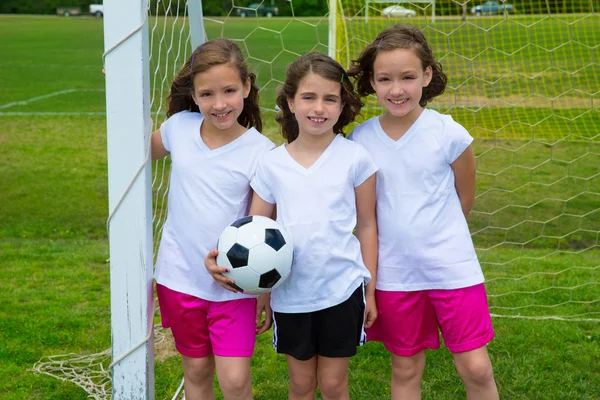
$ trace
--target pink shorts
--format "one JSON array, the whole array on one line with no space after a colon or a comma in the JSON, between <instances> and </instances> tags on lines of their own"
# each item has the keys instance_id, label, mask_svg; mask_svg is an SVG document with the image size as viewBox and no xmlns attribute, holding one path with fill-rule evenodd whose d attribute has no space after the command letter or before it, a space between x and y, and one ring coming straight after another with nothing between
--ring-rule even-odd
<instances>
[{"instance_id":1,"label":"pink shorts","mask_svg":"<svg viewBox=\"0 0 600 400\"><path fill-rule=\"evenodd\" d=\"M453 353L458 353L474 350L483 346L490 342L494 336L484 283L470 287L450 290L428 290L409 292L375 291L378 313L378 317L372 327L366 330L368 341L381 341L390 352L399 356L408 357L415 355L425 349L438 349L440 345L438 327L441 333L446 347Z\"/></svg>"},{"instance_id":2,"label":"pink shorts","mask_svg":"<svg viewBox=\"0 0 600 400\"><path fill-rule=\"evenodd\" d=\"M212 354L225 357L252 357L256 339L256 325L255 321L256 307L256 298L250 298L220 302L208 301L186 294L174 291L157 283L156 288L159 303L163 328L171 328L177 350L183 355L192 358L201 358Z\"/></svg>"}]
</instances>

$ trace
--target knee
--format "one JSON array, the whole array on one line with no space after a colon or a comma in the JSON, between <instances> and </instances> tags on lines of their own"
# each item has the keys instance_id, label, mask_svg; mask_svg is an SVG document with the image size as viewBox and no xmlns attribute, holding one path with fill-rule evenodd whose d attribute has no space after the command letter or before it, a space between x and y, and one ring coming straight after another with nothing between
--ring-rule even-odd
<instances>
[{"instance_id":1,"label":"knee","mask_svg":"<svg viewBox=\"0 0 600 400\"><path fill-rule=\"evenodd\" d=\"M318 385L320 390L324 397L329 398L341 398L347 392L348 384L348 379L347 375L343 377L329 376L319 376L318 381Z\"/></svg>"},{"instance_id":2,"label":"knee","mask_svg":"<svg viewBox=\"0 0 600 400\"><path fill-rule=\"evenodd\" d=\"M300 397L307 396L312 393L315 393L317 386L317 380L315 376L305 375L301 376L290 377L290 391L295 395Z\"/></svg>"},{"instance_id":3,"label":"knee","mask_svg":"<svg viewBox=\"0 0 600 400\"><path fill-rule=\"evenodd\" d=\"M463 381L479 386L483 386L493 381L493 370L490 360L481 358L483 359L473 359L463 363L456 365L457 370Z\"/></svg>"},{"instance_id":4,"label":"knee","mask_svg":"<svg viewBox=\"0 0 600 400\"><path fill-rule=\"evenodd\" d=\"M251 375L243 371L227 371L226 373L219 377L219 384L225 398L238 399L244 399L251 395L252 387L251 389L252 382Z\"/></svg>"},{"instance_id":5,"label":"knee","mask_svg":"<svg viewBox=\"0 0 600 400\"><path fill-rule=\"evenodd\" d=\"M214 369L209 367L206 363L198 362L191 362L184 366L184 375L185 381L198 385L208 382L212 384L214 373Z\"/></svg>"},{"instance_id":6,"label":"knee","mask_svg":"<svg viewBox=\"0 0 600 400\"><path fill-rule=\"evenodd\" d=\"M425 363L425 358L408 358L397 362L393 362L392 367L392 376L395 381L400 383L403 382L409 382L417 380L420 381L424 369Z\"/></svg>"}]
</instances>

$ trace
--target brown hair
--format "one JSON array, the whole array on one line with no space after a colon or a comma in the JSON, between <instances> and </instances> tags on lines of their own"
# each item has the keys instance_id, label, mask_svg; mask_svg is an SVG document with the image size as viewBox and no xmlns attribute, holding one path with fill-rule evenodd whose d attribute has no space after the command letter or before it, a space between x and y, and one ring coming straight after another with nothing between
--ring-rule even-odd
<instances>
[{"instance_id":1,"label":"brown hair","mask_svg":"<svg viewBox=\"0 0 600 400\"><path fill-rule=\"evenodd\" d=\"M250 78L250 93L244 100L244 107L237 121L241 125L248 128L253 127L260 131L262 127L259 104L259 90L256 84L256 75L250 71L244 59L240 49L235 42L224 38L218 38L206 42L196 48L181 70L173 80L168 98L168 105L167 118L181 111L186 110L194 112L201 112L192 97L194 88L193 83L195 75L206 71L212 67L229 63L239 71L241 81L245 84Z\"/></svg>"},{"instance_id":2,"label":"brown hair","mask_svg":"<svg viewBox=\"0 0 600 400\"><path fill-rule=\"evenodd\" d=\"M427 42L425 37L419 28L413 26L397 24L384 30L376 37L374 41L363 49L358 59L352 60L352 64L348 71L348 75L355 78L356 82L356 90L363 97L376 92L372 87L371 82L374 72L374 63L377 56L380 52L398 49L412 49L422 62L423 71L428 67L432 67L432 79L428 86L424 87L419 104L423 107L435 97L443 93L447 84L447 77L443 71L440 63L435 60L433 53Z\"/></svg>"},{"instance_id":3,"label":"brown hair","mask_svg":"<svg viewBox=\"0 0 600 400\"><path fill-rule=\"evenodd\" d=\"M344 106L338 120L333 127L334 133L344 135L343 128L354 120L363 105L344 69L337 61L319 52L310 52L301 56L287 67L285 83L279 90L276 103L280 110L276 116L276 120L281 126L283 137L290 143L298 137L299 131L298 123L288 104L288 100L295 97L300 82L303 78L311 73L317 74L325 79L341 83L341 101Z\"/></svg>"}]
</instances>

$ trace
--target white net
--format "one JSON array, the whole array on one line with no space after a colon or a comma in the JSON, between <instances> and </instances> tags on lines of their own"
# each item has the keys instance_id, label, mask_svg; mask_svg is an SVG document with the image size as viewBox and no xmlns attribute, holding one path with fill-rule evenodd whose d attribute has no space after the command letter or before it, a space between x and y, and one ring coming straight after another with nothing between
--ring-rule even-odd
<instances>
[{"instance_id":1,"label":"white net","mask_svg":"<svg viewBox=\"0 0 600 400\"><path fill-rule=\"evenodd\" d=\"M238 42L258 78L265 133L278 143L282 143L274 118L276 88L283 80L288 63L308 50L331 52L345 65L383 28L409 19L402 16L383 16L382 9L395 5L410 10L410 22L422 28L449 78L449 85L444 95L434 101L432 107L450 114L474 135L477 160L477 196L469 224L486 278L491 311L496 316L515 318L578 320L600 321L600 121L598 113L600 65L600 18L591 1L575 1L563 10L550 7L547 1L523 1L516 13L475 10L473 1L402 1L396 4L353 0L337 0L334 42L329 46L330 25L326 7L320 16L303 17L303 3L296 1L277 2L277 13L290 15L267 18L262 8L250 8L236 1L225 6L206 3L204 8L223 13L222 17L204 16L204 28L208 39L225 36ZM184 0L153 1L149 5L152 130L158 129L166 115L166 100L171 80L191 54L190 24ZM97 354L47 357L36 364L35 370L79 385L95 399L110 399L109 358L109 350ZM166 213L170 159L153 163L153 215L154 249L156 254ZM364 113L365 119L382 111L374 98L368 98ZM158 327L154 337L165 338ZM262 1L261 7L271 7L270 3ZM435 22L431 17L435 5Z\"/></svg>"}]
</instances>

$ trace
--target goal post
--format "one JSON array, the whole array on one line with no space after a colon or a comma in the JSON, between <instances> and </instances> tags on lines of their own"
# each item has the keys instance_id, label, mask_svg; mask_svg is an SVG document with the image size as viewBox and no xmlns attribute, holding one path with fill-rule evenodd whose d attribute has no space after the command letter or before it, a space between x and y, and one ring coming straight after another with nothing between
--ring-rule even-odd
<instances>
[{"instance_id":1,"label":"goal post","mask_svg":"<svg viewBox=\"0 0 600 400\"><path fill-rule=\"evenodd\" d=\"M112 400L145 400L154 398L154 383L153 322L154 318L151 183L151 169L148 151L149 135L151 130L148 50L147 1L141 0L127 1L105 0L104 29L106 84L106 106L109 192L109 216L108 221L110 260L112 371Z\"/></svg>"}]
</instances>

